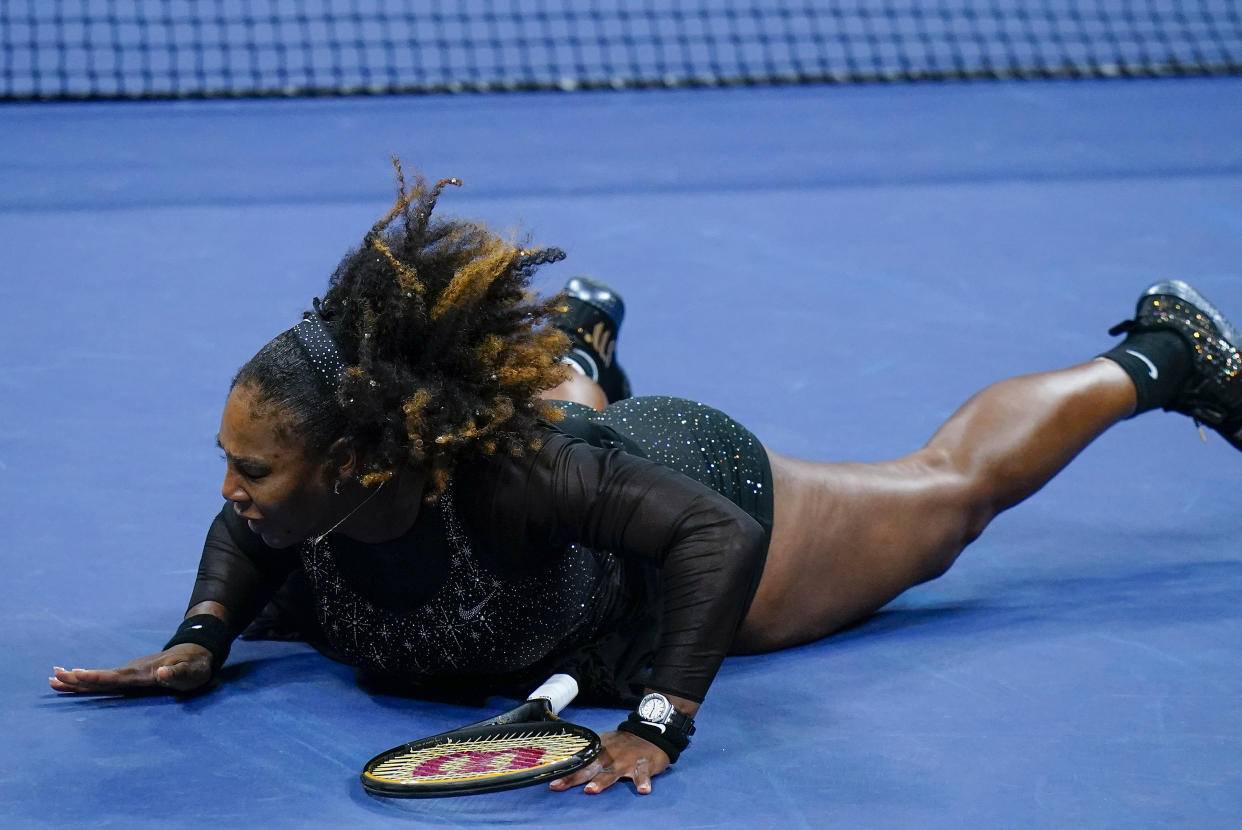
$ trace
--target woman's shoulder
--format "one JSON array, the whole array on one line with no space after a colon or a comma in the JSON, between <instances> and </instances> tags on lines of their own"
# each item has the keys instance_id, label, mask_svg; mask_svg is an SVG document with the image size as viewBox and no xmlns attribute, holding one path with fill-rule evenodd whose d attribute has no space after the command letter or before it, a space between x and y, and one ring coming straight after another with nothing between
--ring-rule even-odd
<instances>
[{"instance_id":1,"label":"woman's shoulder","mask_svg":"<svg viewBox=\"0 0 1242 830\"><path fill-rule=\"evenodd\" d=\"M531 556L534 551L548 549L548 543L559 536L558 531L562 518L558 516L558 470L564 470L564 451L580 442L549 428L540 430L535 446L518 455L498 453L473 459L459 465L453 474L450 485L443 498L450 503L452 513L482 559L494 563L521 561Z\"/></svg>"},{"instance_id":2,"label":"woman's shoulder","mask_svg":"<svg viewBox=\"0 0 1242 830\"><path fill-rule=\"evenodd\" d=\"M499 452L475 458L459 464L452 477L452 487L455 500L492 501L519 494L525 490L551 485L556 476L557 467L563 465L567 451L572 454L576 444L586 445L581 439L563 432L550 425L541 423L527 446L520 454Z\"/></svg>"}]
</instances>

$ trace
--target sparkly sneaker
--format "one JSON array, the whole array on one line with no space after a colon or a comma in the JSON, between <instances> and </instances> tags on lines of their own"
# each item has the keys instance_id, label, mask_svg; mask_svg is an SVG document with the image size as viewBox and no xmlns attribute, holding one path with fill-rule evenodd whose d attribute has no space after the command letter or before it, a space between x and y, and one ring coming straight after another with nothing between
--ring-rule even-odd
<instances>
[{"instance_id":1,"label":"sparkly sneaker","mask_svg":"<svg viewBox=\"0 0 1242 830\"><path fill-rule=\"evenodd\" d=\"M601 387L610 403L630 397L631 393L628 378L614 358L619 327L625 314L624 302L610 286L588 277L577 276L570 279L564 288L567 310L555 318L554 325L569 336L571 342L570 361Z\"/></svg>"},{"instance_id":2,"label":"sparkly sneaker","mask_svg":"<svg viewBox=\"0 0 1242 830\"><path fill-rule=\"evenodd\" d=\"M1238 332L1212 304L1187 283L1177 280L1155 283L1144 291L1138 302L1135 317L1110 329L1110 334L1163 330L1174 331L1193 349L1193 370L1178 396L1165 408L1191 416L1195 421L1212 427L1236 448L1242 449L1242 356L1237 349L1242 340Z\"/></svg>"}]
</instances>

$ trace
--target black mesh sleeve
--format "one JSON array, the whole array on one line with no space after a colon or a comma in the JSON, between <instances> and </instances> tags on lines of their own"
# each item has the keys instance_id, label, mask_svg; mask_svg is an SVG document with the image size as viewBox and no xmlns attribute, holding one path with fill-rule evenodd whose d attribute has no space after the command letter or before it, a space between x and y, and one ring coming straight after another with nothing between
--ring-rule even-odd
<instances>
[{"instance_id":1,"label":"black mesh sleeve","mask_svg":"<svg viewBox=\"0 0 1242 830\"><path fill-rule=\"evenodd\" d=\"M700 702L730 647L757 584L765 557L766 533L757 521L722 495L674 471L622 451L600 449L564 435L550 435L542 451L530 460L491 464L485 486L472 488L472 507L486 545L495 546L526 538L531 545L560 545L574 543L652 562L661 567L662 623L650 684L653 688Z\"/></svg>"},{"instance_id":2,"label":"black mesh sleeve","mask_svg":"<svg viewBox=\"0 0 1242 830\"><path fill-rule=\"evenodd\" d=\"M227 609L229 627L235 636L255 617L300 561L296 548L281 550L270 548L237 517L231 506L226 504L208 530L189 607L205 601L216 601Z\"/></svg>"}]
</instances>

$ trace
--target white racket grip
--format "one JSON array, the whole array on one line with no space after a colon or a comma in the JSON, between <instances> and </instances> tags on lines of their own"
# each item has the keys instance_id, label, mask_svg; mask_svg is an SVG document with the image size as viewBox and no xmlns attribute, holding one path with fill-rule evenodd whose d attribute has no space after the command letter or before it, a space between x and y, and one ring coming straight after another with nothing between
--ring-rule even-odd
<instances>
[{"instance_id":1,"label":"white racket grip","mask_svg":"<svg viewBox=\"0 0 1242 830\"><path fill-rule=\"evenodd\" d=\"M577 696L579 689L577 681L570 675L561 673L552 676L528 696L528 700L545 699L549 701L549 705L553 713L559 713Z\"/></svg>"}]
</instances>

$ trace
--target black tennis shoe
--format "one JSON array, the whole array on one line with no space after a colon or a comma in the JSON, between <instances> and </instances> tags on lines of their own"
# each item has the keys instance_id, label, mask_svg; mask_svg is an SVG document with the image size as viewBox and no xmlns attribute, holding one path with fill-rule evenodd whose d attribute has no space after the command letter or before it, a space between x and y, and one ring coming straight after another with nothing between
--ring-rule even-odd
<instances>
[{"instance_id":1,"label":"black tennis shoe","mask_svg":"<svg viewBox=\"0 0 1242 830\"><path fill-rule=\"evenodd\" d=\"M1110 334L1164 330L1175 332L1191 347L1193 366L1190 376L1177 396L1164 408L1191 416L1195 421L1212 427L1236 448L1242 449L1242 356L1237 349L1242 340L1238 332L1213 305L1189 284L1177 279L1153 284L1145 290L1138 301L1135 317L1110 329Z\"/></svg>"},{"instance_id":2,"label":"black tennis shoe","mask_svg":"<svg viewBox=\"0 0 1242 830\"><path fill-rule=\"evenodd\" d=\"M626 398L631 396L630 384L624 371L616 361L616 347L619 328L624 318L625 308L621 297L607 284L585 276L575 276L569 280L564 289L567 309L553 320L553 324L568 335L571 341L570 359L589 377L598 383L610 403Z\"/></svg>"}]
</instances>

